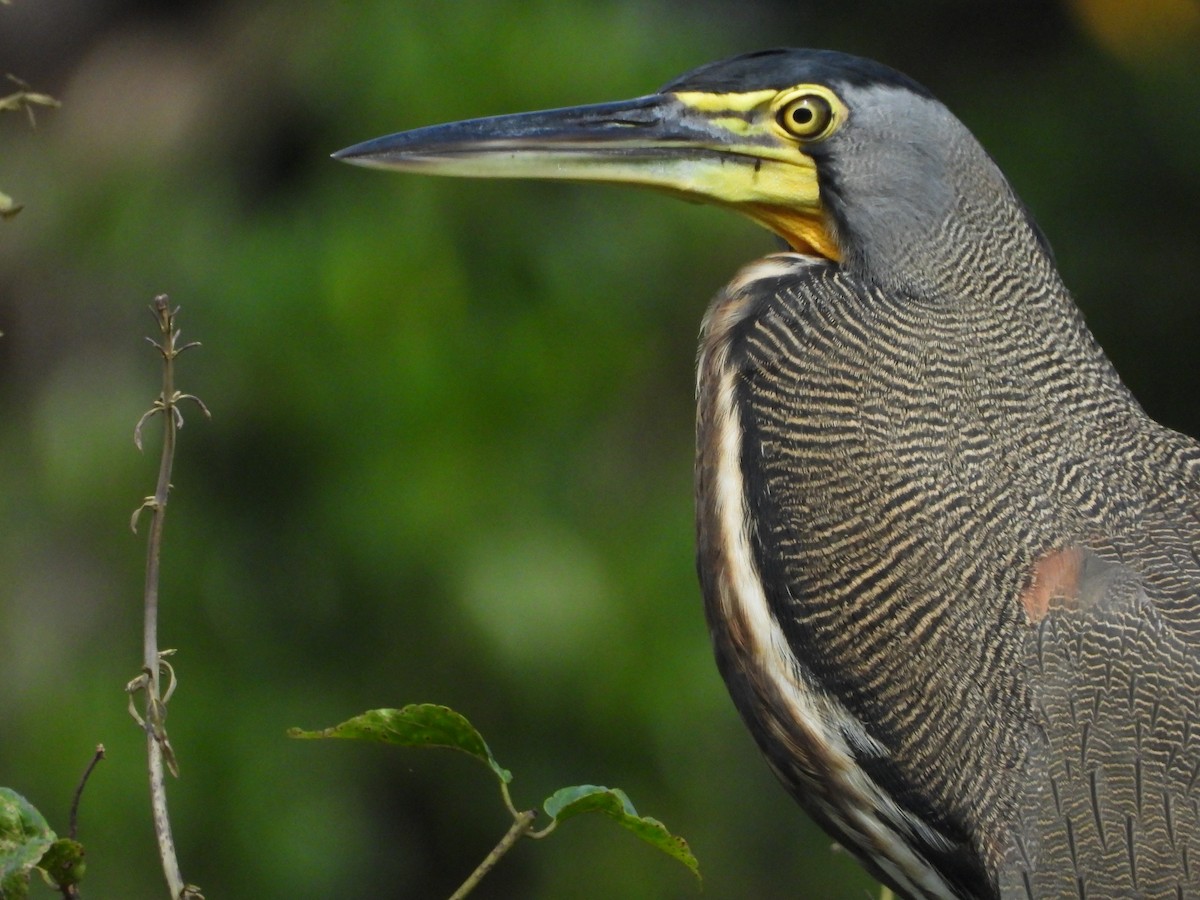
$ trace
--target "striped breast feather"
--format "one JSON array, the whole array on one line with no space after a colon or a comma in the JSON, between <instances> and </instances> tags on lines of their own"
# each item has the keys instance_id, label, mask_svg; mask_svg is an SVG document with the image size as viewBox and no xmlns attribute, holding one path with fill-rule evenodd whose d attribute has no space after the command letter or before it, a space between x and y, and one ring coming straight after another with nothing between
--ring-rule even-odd
<instances>
[{"instance_id":1,"label":"striped breast feather","mask_svg":"<svg viewBox=\"0 0 1200 900\"><path fill-rule=\"evenodd\" d=\"M799 801L877 875L909 897L949 898L987 895L986 876L954 821L913 800L919 793L895 790L903 781L886 748L872 733L872 723L864 722L813 669L814 648L796 640L795 612L779 600L795 581L764 548L762 501L772 495L772 486L763 482L759 462L781 449L758 442L758 416L744 394L756 375L773 366L755 347L764 326L775 327L782 341L796 343L774 351L775 361L806 352L804 328L794 327L794 304L810 303L804 315L836 315L837 305L863 300L831 264L794 254L780 254L749 265L715 301L706 319L700 357L697 476L699 569L719 664L734 700L771 765ZM792 409L793 400L776 396L775 404ZM822 373L813 373L824 386L831 383Z\"/></svg>"},{"instance_id":2,"label":"striped breast feather","mask_svg":"<svg viewBox=\"0 0 1200 900\"><path fill-rule=\"evenodd\" d=\"M910 896L1200 896L1200 702L1197 445L1152 424L1134 403L1063 297L1031 295L1003 311L984 303L935 306L881 293L819 259L782 255L748 266L709 311L701 352L697 480L701 574L722 672L763 751L797 798L875 872ZM790 678L792 731L763 711ZM749 644L737 626L756 623L769 640ZM852 792L830 775L846 767L854 772ZM837 753L796 753L789 740ZM740 541L737 559L724 554L734 536Z\"/></svg>"}]
</instances>

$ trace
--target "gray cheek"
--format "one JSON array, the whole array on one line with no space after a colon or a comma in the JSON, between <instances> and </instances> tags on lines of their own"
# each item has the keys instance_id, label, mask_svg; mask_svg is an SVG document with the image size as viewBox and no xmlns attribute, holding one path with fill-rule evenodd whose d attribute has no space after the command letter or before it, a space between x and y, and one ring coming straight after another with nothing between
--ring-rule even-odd
<instances>
[{"instance_id":1,"label":"gray cheek","mask_svg":"<svg viewBox=\"0 0 1200 900\"><path fill-rule=\"evenodd\" d=\"M961 256L952 232L971 233L972 205L995 215L994 203L1010 195L1003 177L966 128L939 103L894 88L848 89L843 96L852 113L843 130L833 137L827 147L831 210L838 222L848 264L876 282L907 290L933 290Z\"/></svg>"}]
</instances>

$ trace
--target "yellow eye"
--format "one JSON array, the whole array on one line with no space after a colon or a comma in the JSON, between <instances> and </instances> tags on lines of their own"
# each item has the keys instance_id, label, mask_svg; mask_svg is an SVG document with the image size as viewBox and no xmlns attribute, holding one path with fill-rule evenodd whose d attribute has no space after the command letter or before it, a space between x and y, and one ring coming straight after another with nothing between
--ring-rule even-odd
<instances>
[{"instance_id":1,"label":"yellow eye","mask_svg":"<svg viewBox=\"0 0 1200 900\"><path fill-rule=\"evenodd\" d=\"M789 134L797 138L808 141L819 140L831 133L834 122L834 112L829 100L820 94L814 93L804 93L792 99L780 107L776 114L778 124Z\"/></svg>"}]
</instances>

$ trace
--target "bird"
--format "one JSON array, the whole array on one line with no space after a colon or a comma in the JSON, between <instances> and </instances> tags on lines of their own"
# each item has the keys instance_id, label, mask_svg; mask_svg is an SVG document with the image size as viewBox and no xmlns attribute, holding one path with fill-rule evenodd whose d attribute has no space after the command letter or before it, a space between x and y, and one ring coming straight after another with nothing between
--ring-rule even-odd
<instances>
[{"instance_id":1,"label":"bird","mask_svg":"<svg viewBox=\"0 0 1200 900\"><path fill-rule=\"evenodd\" d=\"M831 50L771 49L706 64L637 99L433 125L369 140L333 154L354 165L436 175L593 181L641 186L735 210L775 233L785 247L744 266L712 300L703 319L697 365L696 561L715 658L733 702L773 772L798 803L878 880L905 898L1199 897L1200 878L1200 443L1151 420L1096 341L1060 275L1049 242L998 166L964 124L918 82L880 63Z\"/></svg>"}]
</instances>

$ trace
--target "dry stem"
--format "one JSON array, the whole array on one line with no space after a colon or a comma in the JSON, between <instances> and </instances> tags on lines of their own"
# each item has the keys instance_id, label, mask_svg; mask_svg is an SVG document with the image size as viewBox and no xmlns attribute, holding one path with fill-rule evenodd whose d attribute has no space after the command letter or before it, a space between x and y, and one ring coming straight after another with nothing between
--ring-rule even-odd
<instances>
[{"instance_id":1,"label":"dry stem","mask_svg":"<svg viewBox=\"0 0 1200 900\"><path fill-rule=\"evenodd\" d=\"M164 658L175 651L159 651L158 644L159 575L165 513L169 495L177 431L184 424L179 402L186 399L194 401L207 417L208 411L197 398L177 391L174 386L174 360L180 353L198 344L179 344L180 331L175 327L176 310L171 310L168 295L158 295L150 307L159 325L161 341L149 340L158 349L163 361L163 379L161 395L135 426L134 441L140 450L142 446L142 428L150 418L160 414L164 422L163 446L155 491L132 516L131 525L135 532L140 512L151 510L151 526L148 538L144 602L143 672L126 687L130 696L130 711L146 732L153 821L165 877L173 900L203 900L198 890L183 881L171 832L165 786L165 767L178 777L178 767L165 728L166 704L174 687L174 671ZM139 715L133 706L132 692L145 690L144 715ZM162 690L161 675L167 672L168 684L166 691Z\"/></svg>"}]
</instances>

